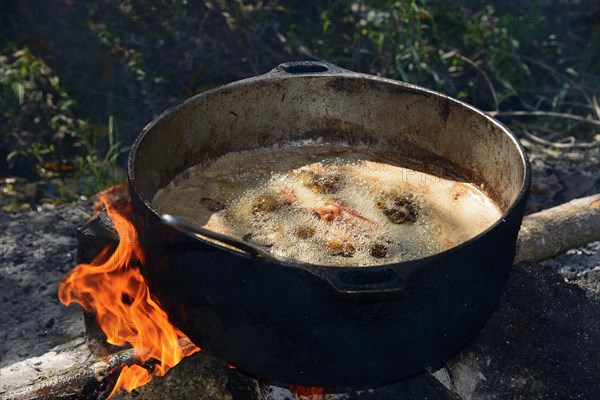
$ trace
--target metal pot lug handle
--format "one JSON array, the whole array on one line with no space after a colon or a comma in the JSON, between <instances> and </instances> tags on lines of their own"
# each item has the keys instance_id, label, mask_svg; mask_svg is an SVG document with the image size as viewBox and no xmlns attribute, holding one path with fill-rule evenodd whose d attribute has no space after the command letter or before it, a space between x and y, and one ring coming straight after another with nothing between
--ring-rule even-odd
<instances>
[{"instance_id":1,"label":"metal pot lug handle","mask_svg":"<svg viewBox=\"0 0 600 400\"><path fill-rule=\"evenodd\" d=\"M319 74L334 75L347 73L351 73L351 71L346 70L334 64L323 61L289 61L291 62L286 62L279 65L268 74L285 75L296 75Z\"/></svg>"},{"instance_id":2,"label":"metal pot lug handle","mask_svg":"<svg viewBox=\"0 0 600 400\"><path fill-rule=\"evenodd\" d=\"M351 299L362 300L392 298L403 296L406 288L406 277L399 274L393 269L388 267L381 268L371 267L356 269L357 268L348 269L344 269L328 276L327 280L336 294L342 297Z\"/></svg>"},{"instance_id":3,"label":"metal pot lug handle","mask_svg":"<svg viewBox=\"0 0 600 400\"><path fill-rule=\"evenodd\" d=\"M162 214L160 217L163 223L176 229L182 232L194 235L199 235L214 240L231 247L242 253L248 253L253 258L261 258L273 262L279 262L274 257L258 248L230 237L201 227L177 217L167 214Z\"/></svg>"}]
</instances>

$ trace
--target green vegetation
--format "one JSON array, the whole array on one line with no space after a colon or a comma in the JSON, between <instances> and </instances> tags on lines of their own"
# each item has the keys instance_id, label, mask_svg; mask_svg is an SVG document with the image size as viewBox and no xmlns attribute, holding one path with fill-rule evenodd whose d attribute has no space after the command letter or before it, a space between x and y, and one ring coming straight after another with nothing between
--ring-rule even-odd
<instances>
[{"instance_id":1,"label":"green vegetation","mask_svg":"<svg viewBox=\"0 0 600 400\"><path fill-rule=\"evenodd\" d=\"M36 203L50 201L58 202L71 201L80 195L89 196L106 187L122 181L123 175L117 167L117 157L127 150L117 141L113 118L109 117L108 127L92 126L86 121L76 116L74 101L61 85L60 81L43 61L34 55L28 47L16 50L9 48L8 55L0 56L0 83L2 92L0 122L2 137L0 148L2 171L9 172L3 177L2 194L8 199L2 208L9 211L29 209L31 201ZM99 143L105 136L107 142L105 146Z\"/></svg>"},{"instance_id":2,"label":"green vegetation","mask_svg":"<svg viewBox=\"0 0 600 400\"><path fill-rule=\"evenodd\" d=\"M406 81L441 91L490 112L508 124L516 133L554 142L571 136L581 140L596 140L600 129L600 110L597 99L600 84L600 6L592 0L577 2L536 1L452 2L413 0L340 0L325 2L219 0L215 1L151 0L80 2L61 0L54 2L6 2L0 21L0 135L2 139L0 146L0 206L7 210L18 210L47 201L62 202L90 195L123 179L124 152L139 130L158 113L192 95L227 82L266 72L281 62L302 59L324 59L348 69Z\"/></svg>"}]
</instances>

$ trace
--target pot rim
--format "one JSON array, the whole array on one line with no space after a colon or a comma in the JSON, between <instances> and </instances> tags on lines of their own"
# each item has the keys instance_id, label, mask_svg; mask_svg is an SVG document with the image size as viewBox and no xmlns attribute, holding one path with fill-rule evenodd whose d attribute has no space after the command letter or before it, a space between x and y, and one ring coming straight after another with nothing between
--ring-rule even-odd
<instances>
[{"instance_id":1,"label":"pot rim","mask_svg":"<svg viewBox=\"0 0 600 400\"><path fill-rule=\"evenodd\" d=\"M320 277L341 271L370 271L383 270L391 268L403 278L422 265L432 263L451 254L458 252L485 236L502 224L528 194L531 178L531 170L530 163L524 148L516 136L501 122L473 106L442 93L416 85L396 80L346 70L332 64L324 62L289 62L280 65L274 69L264 74L232 82L206 91L191 97L179 104L169 108L156 117L143 128L131 146L128 157L127 172L129 185L136 195L152 213L156 218L160 219L160 215L152 206L149 200L140 192L135 174L135 156L140 145L148 134L156 125L170 114L202 98L224 90L251 85L258 81L266 79L282 79L317 78L336 76L352 79L367 79L403 87L421 93L425 93L439 99L444 99L468 110L484 118L489 122L499 128L514 144L520 156L523 170L523 176L520 189L516 196L499 218L495 222L482 232L459 244L441 252L421 258L400 262L366 266L341 266L314 264L299 261L295 262L261 260L261 262L272 263L280 266L301 268L312 274ZM285 71L286 66L299 63L328 66L327 70L323 71L294 74L290 74ZM209 240L204 239L193 234L181 232L189 237L216 248L246 258L252 258L249 254L234 250Z\"/></svg>"}]
</instances>

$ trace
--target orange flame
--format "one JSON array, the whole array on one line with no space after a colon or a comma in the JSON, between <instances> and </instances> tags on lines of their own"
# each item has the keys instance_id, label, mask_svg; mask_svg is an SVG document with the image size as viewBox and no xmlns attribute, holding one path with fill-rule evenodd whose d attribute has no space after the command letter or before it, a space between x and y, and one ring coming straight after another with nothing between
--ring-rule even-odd
<instances>
[{"instance_id":1,"label":"orange flame","mask_svg":"<svg viewBox=\"0 0 600 400\"><path fill-rule=\"evenodd\" d=\"M122 347L127 343L132 345L140 362L144 363L149 360L155 361L156 365L151 371L139 365L124 366L109 397L123 389L128 392L149 382L153 376L164 376L169 369L177 365L183 358L201 350L192 344L181 345L180 339L188 340L186 336L169 322L168 317L150 291L139 269L144 263L145 257L138 240L136 230L126 215L131 215L130 203L120 212L113 208L108 199L110 193L102 193L100 198L119 236L118 246L111 255L109 245L89 264L80 264L73 269L67 278L62 281L59 287L59 299L64 304L79 303L87 312L94 312L100 327L106 335L108 343Z\"/></svg>"},{"instance_id":2,"label":"orange flame","mask_svg":"<svg viewBox=\"0 0 600 400\"><path fill-rule=\"evenodd\" d=\"M313 387L297 385L290 385L288 388L293 395L294 393L296 400L323 400L326 392L326 388L320 387Z\"/></svg>"}]
</instances>

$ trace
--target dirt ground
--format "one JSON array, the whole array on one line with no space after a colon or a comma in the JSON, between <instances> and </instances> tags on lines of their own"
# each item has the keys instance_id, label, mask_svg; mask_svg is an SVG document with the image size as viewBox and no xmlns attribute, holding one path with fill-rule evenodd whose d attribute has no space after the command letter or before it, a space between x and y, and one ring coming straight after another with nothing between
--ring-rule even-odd
<instances>
[{"instance_id":1,"label":"dirt ground","mask_svg":"<svg viewBox=\"0 0 600 400\"><path fill-rule=\"evenodd\" d=\"M80 307L65 307L58 301L57 290L59 282L76 264L77 243L76 238L76 228L89 217L90 204L82 202L57 207L45 206L39 210L18 214L0 213L0 295L3 303L0 309L0 368L18 360L42 354L57 345L81 336L84 330L82 313Z\"/></svg>"}]
</instances>

